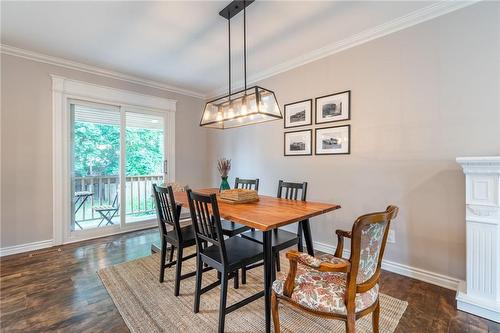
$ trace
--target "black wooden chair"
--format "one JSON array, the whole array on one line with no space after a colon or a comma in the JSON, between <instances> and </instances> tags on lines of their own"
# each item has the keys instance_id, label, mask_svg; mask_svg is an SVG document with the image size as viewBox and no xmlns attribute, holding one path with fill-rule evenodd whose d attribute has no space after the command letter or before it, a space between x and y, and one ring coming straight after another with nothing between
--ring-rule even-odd
<instances>
[{"instance_id":1,"label":"black wooden chair","mask_svg":"<svg viewBox=\"0 0 500 333\"><path fill-rule=\"evenodd\" d=\"M229 237L233 237L234 236L242 233L246 231L250 230L250 228L244 225L240 224L230 221L225 220L221 220L223 234ZM234 188L237 189L237 188L248 189L258 191L259 187L259 179L243 179L236 177Z\"/></svg>"},{"instance_id":2,"label":"black wooden chair","mask_svg":"<svg viewBox=\"0 0 500 333\"><path fill-rule=\"evenodd\" d=\"M182 262L196 256L196 252L183 258L183 252L184 248L196 245L195 235L194 230L192 225L181 227L180 222L181 208L181 204L176 204L171 186L163 187L152 184L156 205L157 216L161 238L161 249L160 272L159 280L161 284L164 280L164 273L165 269L176 265L176 270L174 290L174 295L178 297L180 290L180 281L187 278L194 276L197 272L192 272L182 275ZM167 243L171 244L169 259L168 264L166 262ZM177 257L175 261L173 259L174 249L177 249ZM173 230L167 231L167 226L173 227Z\"/></svg>"},{"instance_id":3,"label":"black wooden chair","mask_svg":"<svg viewBox=\"0 0 500 333\"><path fill-rule=\"evenodd\" d=\"M302 234L303 228L302 224L304 221L299 222L297 233L295 233L280 229L274 229L272 235L272 250L276 265L276 270L281 271L279 252L297 244L299 252L303 252ZM307 192L307 182L297 183L280 181L279 180L277 197L293 200L300 200L305 201ZM256 230L251 230L241 234L242 237L256 242L263 245L263 232ZM242 283L246 284L246 271L248 270L262 265L264 263L260 263L242 268Z\"/></svg>"},{"instance_id":4,"label":"black wooden chair","mask_svg":"<svg viewBox=\"0 0 500 333\"><path fill-rule=\"evenodd\" d=\"M238 270L245 266L255 263L263 259L263 249L261 244L239 237L232 237L224 239L216 196L215 194L207 195L195 193L188 189L187 193L195 235L197 247L197 262L194 309L195 314L199 312L201 294L213 289L220 284L221 288L220 299L218 332L224 332L225 315L263 296L264 290L228 307L226 306L228 282L233 277L235 288L238 288ZM202 277L204 264L218 271L219 280L202 288Z\"/></svg>"}]
</instances>

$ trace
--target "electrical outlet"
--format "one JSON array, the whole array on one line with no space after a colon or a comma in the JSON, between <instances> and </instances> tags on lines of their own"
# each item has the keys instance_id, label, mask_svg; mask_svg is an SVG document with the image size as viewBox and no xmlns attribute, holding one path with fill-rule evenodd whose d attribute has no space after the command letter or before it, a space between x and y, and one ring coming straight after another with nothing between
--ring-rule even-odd
<instances>
[{"instance_id":1,"label":"electrical outlet","mask_svg":"<svg viewBox=\"0 0 500 333\"><path fill-rule=\"evenodd\" d=\"M387 242L390 243L395 243L396 241L396 237L394 229L390 229L388 235Z\"/></svg>"}]
</instances>

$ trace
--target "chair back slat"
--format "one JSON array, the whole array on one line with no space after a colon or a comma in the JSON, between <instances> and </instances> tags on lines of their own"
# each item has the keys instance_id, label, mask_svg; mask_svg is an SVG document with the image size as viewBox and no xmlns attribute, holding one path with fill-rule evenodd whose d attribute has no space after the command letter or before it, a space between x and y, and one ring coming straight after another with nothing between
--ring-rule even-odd
<instances>
[{"instance_id":1,"label":"chair back slat","mask_svg":"<svg viewBox=\"0 0 500 333\"><path fill-rule=\"evenodd\" d=\"M243 179L238 177L237 176L235 180L235 184L234 188L236 189L238 188L258 191L259 187L259 179Z\"/></svg>"},{"instance_id":2,"label":"chair back slat","mask_svg":"<svg viewBox=\"0 0 500 333\"><path fill-rule=\"evenodd\" d=\"M277 197L286 199L295 200L299 200L299 191L300 193L300 200L305 201L307 193L307 182L298 183L290 182L284 182L283 180L279 180Z\"/></svg>"},{"instance_id":3,"label":"chair back slat","mask_svg":"<svg viewBox=\"0 0 500 333\"><path fill-rule=\"evenodd\" d=\"M187 189L187 195L190 208L192 223L195 231L195 235L198 251L202 251L202 243L207 242L218 247L219 249L220 257L224 266L227 262L227 258L220 217L216 196L215 194L207 195L196 193L189 189Z\"/></svg>"},{"instance_id":4,"label":"chair back slat","mask_svg":"<svg viewBox=\"0 0 500 333\"><path fill-rule=\"evenodd\" d=\"M181 206L176 204L174 199L173 190L171 186L163 187L153 184L152 186L155 199L155 204L159 226L160 232L164 237L167 233L167 225L171 226L174 230L179 241L182 242L182 236L180 224L180 218Z\"/></svg>"}]
</instances>

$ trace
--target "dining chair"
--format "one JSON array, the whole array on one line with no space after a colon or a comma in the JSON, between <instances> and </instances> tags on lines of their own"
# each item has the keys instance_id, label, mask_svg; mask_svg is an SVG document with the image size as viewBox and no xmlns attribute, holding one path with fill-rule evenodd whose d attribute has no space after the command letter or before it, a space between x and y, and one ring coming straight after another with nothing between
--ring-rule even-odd
<instances>
[{"instance_id":1,"label":"dining chair","mask_svg":"<svg viewBox=\"0 0 500 333\"><path fill-rule=\"evenodd\" d=\"M300 252L303 250L302 237L302 230L301 223L299 221L297 233L290 232L282 229L274 229L272 235L272 250L276 265L276 270L281 271L279 252L295 245L297 245ZM279 179L277 197L292 200L299 200L306 201L307 191L307 182L298 183L290 182L285 182ZM262 231L255 230L251 230L241 234L242 237L263 244L263 235ZM246 271L262 265L264 263L259 263L254 265L245 267L242 270L242 284L246 284Z\"/></svg>"},{"instance_id":2,"label":"dining chair","mask_svg":"<svg viewBox=\"0 0 500 333\"><path fill-rule=\"evenodd\" d=\"M152 186L156 205L157 219L158 220L161 242L160 268L159 283L164 282L164 277L165 269L176 265L175 281L174 288L174 295L178 296L180 292L180 281L187 278L194 276L197 272L192 272L182 275L182 262L196 256L196 252L185 257L183 255L184 249L196 245L195 234L192 225L185 226L181 227L180 223L181 209L183 207L175 202L172 186L163 187L153 184ZM167 244L171 245L168 264L166 261ZM177 251L177 256L175 262L173 258L175 248ZM171 230L166 229L170 226Z\"/></svg>"},{"instance_id":3,"label":"dining chair","mask_svg":"<svg viewBox=\"0 0 500 333\"><path fill-rule=\"evenodd\" d=\"M275 332L280 333L280 325L278 309L278 301L282 300L313 315L342 320L346 323L347 333L354 333L356 320L372 312L372 320L373 332L378 333L380 309L379 298L379 285L381 265L391 221L397 216L398 207L390 205L384 212L367 214L357 218L350 232L337 230L338 242L335 255L326 255L315 257L296 251L290 251L286 255L290 263L290 268L287 276L281 276L273 283L272 302L272 313ZM342 258L344 238L351 238L350 259Z\"/></svg>"},{"instance_id":4,"label":"dining chair","mask_svg":"<svg viewBox=\"0 0 500 333\"><path fill-rule=\"evenodd\" d=\"M251 229L247 226L231 221L223 220L221 220L223 234L229 237L233 237L234 236L242 233ZM258 191L259 187L259 179L243 179L236 176L234 188L236 189L240 188Z\"/></svg>"},{"instance_id":5,"label":"dining chair","mask_svg":"<svg viewBox=\"0 0 500 333\"><path fill-rule=\"evenodd\" d=\"M188 188L187 194L197 247L197 262L195 292L194 309L195 314L199 312L201 295L206 292L220 285L220 299L218 332L224 332L225 315L263 296L264 290L228 307L226 305L227 298L228 280L234 278L234 287L238 288L238 270L244 266L252 264L263 259L263 250L262 245L240 237L232 237L225 239L222 232L220 215L217 200L215 194L207 195L193 192ZM202 277L204 264L218 271L219 280L202 288Z\"/></svg>"}]
</instances>

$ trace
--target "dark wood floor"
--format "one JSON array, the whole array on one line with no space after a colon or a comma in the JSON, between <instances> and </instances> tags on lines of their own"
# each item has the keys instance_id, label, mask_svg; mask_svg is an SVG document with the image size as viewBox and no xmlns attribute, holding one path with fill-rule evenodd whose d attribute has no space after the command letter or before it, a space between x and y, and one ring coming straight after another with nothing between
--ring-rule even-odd
<instances>
[{"instance_id":1,"label":"dark wood floor","mask_svg":"<svg viewBox=\"0 0 500 333\"><path fill-rule=\"evenodd\" d=\"M56 248L2 258L0 262L1 275L0 282L0 323L2 332L44 332L49 331L72 332L129 332L125 324L96 274L97 269L149 255L151 242L157 240L156 230L147 230L62 246L59 252ZM398 327L397 332L500 332L500 325L460 311L455 310L455 292L385 271L382 275L381 291L392 296L408 301L409 305Z\"/></svg>"}]
</instances>

